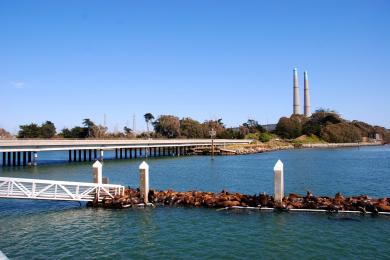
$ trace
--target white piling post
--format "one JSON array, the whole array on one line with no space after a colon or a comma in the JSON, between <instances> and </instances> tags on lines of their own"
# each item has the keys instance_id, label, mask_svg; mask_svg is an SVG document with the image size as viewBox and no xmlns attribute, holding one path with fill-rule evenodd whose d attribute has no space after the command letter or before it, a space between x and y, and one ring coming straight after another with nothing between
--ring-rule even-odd
<instances>
[{"instance_id":1,"label":"white piling post","mask_svg":"<svg viewBox=\"0 0 390 260\"><path fill-rule=\"evenodd\" d=\"M141 197L146 205L147 204L148 204L149 185L149 168L148 164L144 161L140 164L139 168L140 178L140 187Z\"/></svg>"},{"instance_id":2,"label":"white piling post","mask_svg":"<svg viewBox=\"0 0 390 260\"><path fill-rule=\"evenodd\" d=\"M102 148L100 151L100 161L103 161L104 159L104 151Z\"/></svg>"},{"instance_id":3,"label":"white piling post","mask_svg":"<svg viewBox=\"0 0 390 260\"><path fill-rule=\"evenodd\" d=\"M93 166L93 183L103 184L102 183L102 163L98 161L97 161L93 164L92 168Z\"/></svg>"},{"instance_id":4,"label":"white piling post","mask_svg":"<svg viewBox=\"0 0 390 260\"><path fill-rule=\"evenodd\" d=\"M284 180L283 167L283 163L279 160L278 160L274 167L274 201L278 203L281 203L284 196Z\"/></svg>"}]
</instances>

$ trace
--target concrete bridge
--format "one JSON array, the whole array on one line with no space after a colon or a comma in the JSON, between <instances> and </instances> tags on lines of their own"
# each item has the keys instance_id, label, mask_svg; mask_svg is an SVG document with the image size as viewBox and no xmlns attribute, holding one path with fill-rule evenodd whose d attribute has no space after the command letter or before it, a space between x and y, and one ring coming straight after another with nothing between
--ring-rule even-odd
<instances>
[{"instance_id":1,"label":"concrete bridge","mask_svg":"<svg viewBox=\"0 0 390 260\"><path fill-rule=\"evenodd\" d=\"M115 151L115 159L128 159L143 157L168 156L174 156L187 155L190 149L215 145L221 147L232 144L248 144L253 140L242 140L220 139L210 140L212 139L184 139L162 140L76 140L72 139L50 140L24 139L18 139L14 140L0 140L0 152L2 155L2 166L16 166L37 165L38 152L57 151L68 151L68 158L69 162L78 161L90 161L98 159L103 161L104 157L104 151Z\"/></svg>"}]
</instances>

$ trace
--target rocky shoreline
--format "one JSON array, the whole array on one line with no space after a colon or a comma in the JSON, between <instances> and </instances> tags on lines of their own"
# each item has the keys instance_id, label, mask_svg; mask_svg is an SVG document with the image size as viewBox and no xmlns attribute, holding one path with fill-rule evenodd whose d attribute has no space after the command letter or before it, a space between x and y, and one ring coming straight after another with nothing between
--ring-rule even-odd
<instances>
[{"instance_id":1,"label":"rocky shoreline","mask_svg":"<svg viewBox=\"0 0 390 260\"><path fill-rule=\"evenodd\" d=\"M381 212L390 212L390 199L386 198L381 198L375 199L365 195L346 197L338 192L334 197L322 196L314 196L310 191L304 196L292 193L282 199L282 203L275 203L273 196L267 194L249 195L224 191L217 193L196 191L178 192L171 190L162 191L150 190L148 198L151 205L156 206L187 207L212 208L218 209L239 207L248 208L273 208L281 210L307 209L308 210L324 210L329 212L348 211L354 211L364 213L378 214ZM124 208L144 206L139 189L135 189L127 188L123 196L116 196L114 199L106 197L102 202L89 202L87 206L92 207L113 208L120 209Z\"/></svg>"},{"instance_id":2,"label":"rocky shoreline","mask_svg":"<svg viewBox=\"0 0 390 260\"><path fill-rule=\"evenodd\" d=\"M272 143L268 144L267 143L229 146L225 148L220 147L216 147L214 151L215 155L241 155L261 153L275 151L283 150L300 149L308 149L315 148L313 149L328 148L345 148L352 147L375 146L381 146L385 144L379 143L319 143L307 144L293 143L295 144L288 143L284 143L280 142L279 144ZM193 154L198 155L210 155L212 150L208 147L203 148L199 148L195 151L193 151Z\"/></svg>"}]
</instances>

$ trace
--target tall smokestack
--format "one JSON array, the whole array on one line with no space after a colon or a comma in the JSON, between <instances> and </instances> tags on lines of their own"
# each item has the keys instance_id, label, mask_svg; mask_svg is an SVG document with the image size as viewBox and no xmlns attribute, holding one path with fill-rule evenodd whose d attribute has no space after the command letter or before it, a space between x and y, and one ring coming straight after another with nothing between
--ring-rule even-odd
<instances>
[{"instance_id":1,"label":"tall smokestack","mask_svg":"<svg viewBox=\"0 0 390 260\"><path fill-rule=\"evenodd\" d=\"M311 115L310 108L310 100L309 87L308 74L306 70L304 73L304 115L305 117L309 117Z\"/></svg>"},{"instance_id":2,"label":"tall smokestack","mask_svg":"<svg viewBox=\"0 0 390 260\"><path fill-rule=\"evenodd\" d=\"M300 102L299 93L298 76L297 70L298 69L294 68L293 73L293 114L295 115L299 115L300 113Z\"/></svg>"}]
</instances>

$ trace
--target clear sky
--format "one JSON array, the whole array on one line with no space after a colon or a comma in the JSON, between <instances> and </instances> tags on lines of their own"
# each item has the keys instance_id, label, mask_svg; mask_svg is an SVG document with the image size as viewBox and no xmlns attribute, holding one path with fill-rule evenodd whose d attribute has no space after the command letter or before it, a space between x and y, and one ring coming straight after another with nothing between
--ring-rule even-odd
<instances>
[{"instance_id":1,"label":"clear sky","mask_svg":"<svg viewBox=\"0 0 390 260\"><path fill-rule=\"evenodd\" d=\"M383 0L351 1L216 1L212 0L166 1L35 1L0 0L0 126L14 133L20 124L52 120L58 129L80 125L83 118L90 118L97 123L103 124L104 114L107 114L107 124L112 131L116 127L121 130L127 122L132 128L132 115L136 114L138 130L146 128L142 117L146 112L192 117L200 121L221 118L229 126L239 125L251 117L262 123L274 123L282 116L289 116L292 112L292 69L297 66L300 78L301 96L303 100L303 71L308 69L313 109L322 107L336 110L348 119L356 119L390 127L390 1Z\"/></svg>"}]
</instances>

